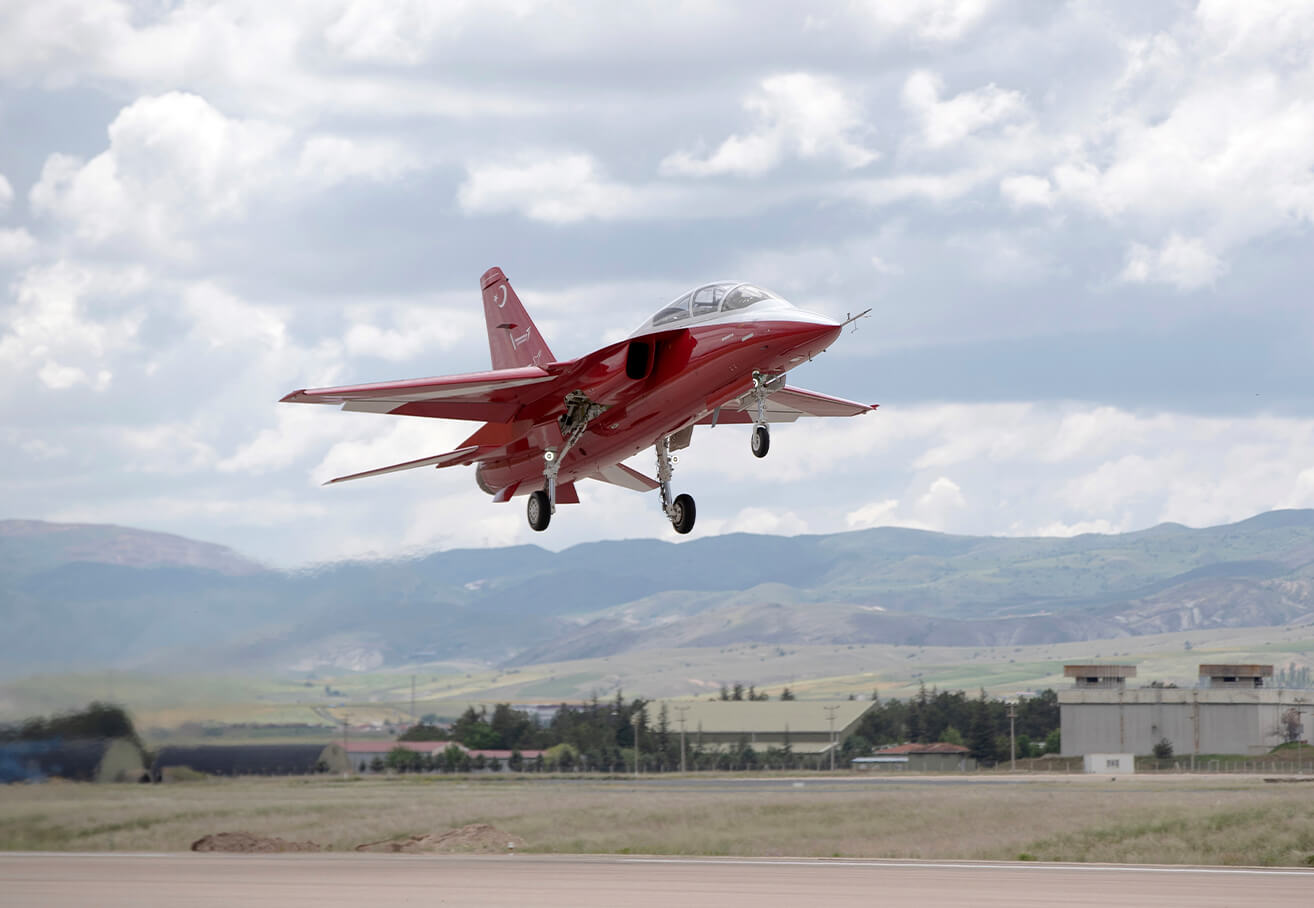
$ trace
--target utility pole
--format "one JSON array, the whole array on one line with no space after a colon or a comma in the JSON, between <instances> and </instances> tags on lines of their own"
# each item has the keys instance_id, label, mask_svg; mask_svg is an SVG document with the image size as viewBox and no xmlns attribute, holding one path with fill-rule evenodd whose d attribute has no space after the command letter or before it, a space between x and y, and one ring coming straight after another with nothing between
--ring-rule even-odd
<instances>
[{"instance_id":1,"label":"utility pole","mask_svg":"<svg viewBox=\"0 0 1314 908\"><path fill-rule=\"evenodd\" d=\"M691 706L688 705L678 705L674 708L680 713L679 721L680 725L680 740L681 770L682 774L686 772L685 728L686 724L686 719L685 714Z\"/></svg>"},{"instance_id":2,"label":"utility pole","mask_svg":"<svg viewBox=\"0 0 1314 908\"><path fill-rule=\"evenodd\" d=\"M348 765L352 770L350 758L347 754L348 748L349 720L350 714L345 712L342 720L343 728L343 743L344 757Z\"/></svg>"},{"instance_id":3,"label":"utility pole","mask_svg":"<svg viewBox=\"0 0 1314 908\"><path fill-rule=\"evenodd\" d=\"M1010 746L1011 752L1010 769L1011 773L1016 771L1016 739L1015 732L1016 704L1010 703L1007 715L1010 721Z\"/></svg>"},{"instance_id":4,"label":"utility pole","mask_svg":"<svg viewBox=\"0 0 1314 908\"><path fill-rule=\"evenodd\" d=\"M837 705L823 707L827 713L830 729L830 769L832 772L835 768L835 753L836 747L834 727L835 717L835 713L840 707Z\"/></svg>"}]
</instances>

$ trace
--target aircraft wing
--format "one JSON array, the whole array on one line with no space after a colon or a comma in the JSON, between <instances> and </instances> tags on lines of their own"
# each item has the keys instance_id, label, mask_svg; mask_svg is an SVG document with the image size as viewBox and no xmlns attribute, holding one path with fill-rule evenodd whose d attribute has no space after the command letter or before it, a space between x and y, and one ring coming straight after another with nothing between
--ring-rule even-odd
<instances>
[{"instance_id":1,"label":"aircraft wing","mask_svg":"<svg viewBox=\"0 0 1314 908\"><path fill-rule=\"evenodd\" d=\"M324 483L325 485L429 466L433 466L437 468L464 463L469 464L478 458L479 445L465 447L446 453L334 478Z\"/></svg>"},{"instance_id":2,"label":"aircraft wing","mask_svg":"<svg viewBox=\"0 0 1314 908\"><path fill-rule=\"evenodd\" d=\"M341 405L343 410L503 423L512 420L521 405L538 397L543 389L534 386L553 381L557 376L536 366L524 366L477 373L389 382L293 391L283 398L281 402L292 402Z\"/></svg>"},{"instance_id":3,"label":"aircraft wing","mask_svg":"<svg viewBox=\"0 0 1314 908\"><path fill-rule=\"evenodd\" d=\"M877 405L868 405L802 389L786 387L770 394L767 399L765 413L768 423L792 422L801 417L841 417L854 416L876 409ZM752 424L756 415L756 402L751 394L727 403L698 422L704 425L739 424Z\"/></svg>"}]
</instances>

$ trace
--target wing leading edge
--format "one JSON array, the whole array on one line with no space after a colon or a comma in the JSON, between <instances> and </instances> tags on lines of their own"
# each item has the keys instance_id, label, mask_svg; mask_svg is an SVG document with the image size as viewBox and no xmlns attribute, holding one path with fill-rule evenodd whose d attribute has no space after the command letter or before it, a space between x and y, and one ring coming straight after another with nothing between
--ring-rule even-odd
<instances>
[{"instance_id":1,"label":"wing leading edge","mask_svg":"<svg viewBox=\"0 0 1314 908\"><path fill-rule=\"evenodd\" d=\"M846 417L859 415L876 409L878 405L869 405L803 389L786 387L769 395L765 409L765 415L768 423L792 422L801 417ZM702 425L741 424L753 423L756 415L756 402L751 395L746 395L724 405L698 422Z\"/></svg>"},{"instance_id":2,"label":"wing leading edge","mask_svg":"<svg viewBox=\"0 0 1314 908\"><path fill-rule=\"evenodd\" d=\"M553 381L557 376L537 366L526 366L484 372L360 385L297 390L282 398L282 402L340 405L343 410L491 422L510 422L521 406L540 396L543 389L535 387Z\"/></svg>"}]
</instances>

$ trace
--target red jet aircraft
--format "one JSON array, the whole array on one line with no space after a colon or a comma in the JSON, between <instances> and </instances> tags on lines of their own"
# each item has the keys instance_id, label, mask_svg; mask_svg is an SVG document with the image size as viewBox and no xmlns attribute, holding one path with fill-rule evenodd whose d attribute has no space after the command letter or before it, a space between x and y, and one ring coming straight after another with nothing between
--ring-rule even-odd
<instances>
[{"instance_id":1,"label":"red jet aircraft","mask_svg":"<svg viewBox=\"0 0 1314 908\"><path fill-rule=\"evenodd\" d=\"M662 509L678 533L689 533L695 522L695 503L687 493L671 497L672 453L689 446L695 425L752 424L751 450L758 457L767 456L770 422L790 422L801 416L834 417L859 415L876 407L785 386L785 372L824 351L859 314L842 323L798 309L776 295L751 284L729 281L699 286L658 311L628 338L577 359L557 361L500 269L491 267L481 279L493 371L291 392L282 401L341 405L343 410L485 422L454 451L332 479L334 483L426 466L476 465L475 482L498 503L528 493L527 516L533 530L546 530L557 503L579 503L575 482L589 478L644 492L660 488ZM657 478L653 479L621 463L649 446L656 446Z\"/></svg>"}]
</instances>

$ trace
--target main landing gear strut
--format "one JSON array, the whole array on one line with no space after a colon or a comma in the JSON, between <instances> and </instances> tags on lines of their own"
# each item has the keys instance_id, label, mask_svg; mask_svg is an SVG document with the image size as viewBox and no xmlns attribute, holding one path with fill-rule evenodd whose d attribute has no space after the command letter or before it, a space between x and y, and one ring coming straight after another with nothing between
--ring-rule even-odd
<instances>
[{"instance_id":1,"label":"main landing gear strut","mask_svg":"<svg viewBox=\"0 0 1314 908\"><path fill-rule=\"evenodd\" d=\"M656 443L657 469L662 509L678 534L688 534L695 524L696 512L694 500L689 494L680 494L672 500L670 486L675 459L670 452L670 437L664 437Z\"/></svg>"},{"instance_id":2,"label":"main landing gear strut","mask_svg":"<svg viewBox=\"0 0 1314 908\"><path fill-rule=\"evenodd\" d=\"M770 447L770 438L765 409L768 395L783 386L784 375L771 376L754 371L752 395L756 403L756 412L750 441L752 453L759 458L766 457Z\"/></svg>"},{"instance_id":3,"label":"main landing gear strut","mask_svg":"<svg viewBox=\"0 0 1314 908\"><path fill-rule=\"evenodd\" d=\"M534 531L543 531L548 527L551 517L555 512L557 475L565 456L584 434L590 422L605 410L604 406L593 402L581 391L574 391L566 396L566 413L561 416L558 421L564 443L559 450L549 449L544 452L544 489L534 491L529 497L527 504L527 516L529 524Z\"/></svg>"}]
</instances>

